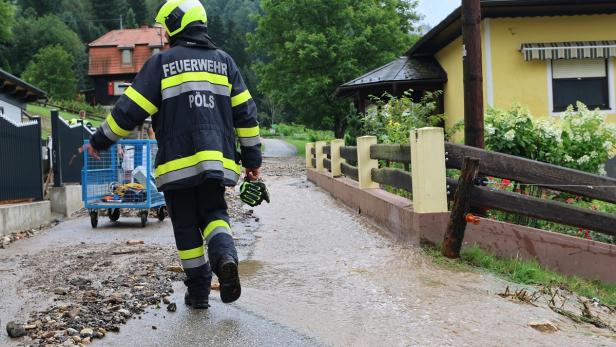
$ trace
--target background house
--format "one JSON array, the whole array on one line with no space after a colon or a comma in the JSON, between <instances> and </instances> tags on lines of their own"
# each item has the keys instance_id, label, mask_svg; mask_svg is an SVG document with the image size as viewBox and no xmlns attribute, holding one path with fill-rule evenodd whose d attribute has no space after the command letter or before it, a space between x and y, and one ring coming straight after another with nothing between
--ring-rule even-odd
<instances>
[{"instance_id":1,"label":"background house","mask_svg":"<svg viewBox=\"0 0 616 347\"><path fill-rule=\"evenodd\" d=\"M506 0L482 0L482 37L485 107L509 108L514 101L529 108L532 114L539 117L557 115L579 100L592 107L599 107L608 114L608 121L616 123L616 84L614 74L614 59L616 55L616 2L612 0ZM445 75L442 85L444 92L443 108L448 117L446 125L450 126L464 119L463 66L463 56L461 12L459 7L429 32L406 53L407 63L411 68L418 66L417 61L429 61L443 70ZM402 85L397 79L380 81L382 88L374 91L393 90L397 84L399 93L405 88L430 90L435 87L433 81L427 81L424 74L409 74ZM366 93L357 92L375 83L364 78L360 87L355 80L340 87L340 92L355 84L356 94L338 92L338 96L354 96L358 105L367 100Z\"/></svg>"},{"instance_id":2,"label":"background house","mask_svg":"<svg viewBox=\"0 0 616 347\"><path fill-rule=\"evenodd\" d=\"M136 29L127 29L111 31L89 44L89 69L88 74L92 80L95 89L87 94L88 101L93 104L113 105L125 90L125 84L131 82L146 61L153 55L168 47L168 42L164 34L164 29L160 27L144 27Z\"/></svg>"},{"instance_id":3,"label":"background house","mask_svg":"<svg viewBox=\"0 0 616 347\"><path fill-rule=\"evenodd\" d=\"M26 103L46 98L46 93L22 80L5 71L0 69L0 117L7 119L16 124L21 123L22 113L26 108Z\"/></svg>"}]
</instances>

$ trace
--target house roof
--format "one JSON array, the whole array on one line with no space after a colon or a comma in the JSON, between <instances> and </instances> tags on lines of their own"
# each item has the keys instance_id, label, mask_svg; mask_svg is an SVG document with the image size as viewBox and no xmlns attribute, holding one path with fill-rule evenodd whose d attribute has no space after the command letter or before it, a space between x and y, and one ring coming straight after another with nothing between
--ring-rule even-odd
<instances>
[{"instance_id":1,"label":"house roof","mask_svg":"<svg viewBox=\"0 0 616 347\"><path fill-rule=\"evenodd\" d=\"M133 29L113 30L105 34L89 44L89 48L96 47L112 47L131 48L137 45L146 45L154 47L162 47L168 42L164 34L164 29L161 27L141 27L143 28Z\"/></svg>"},{"instance_id":2,"label":"house roof","mask_svg":"<svg viewBox=\"0 0 616 347\"><path fill-rule=\"evenodd\" d=\"M404 83L446 82L446 73L434 58L429 57L423 58L410 58L403 56L364 75L346 83L337 88L335 92L335 96L343 97L349 95L354 91L360 88L374 87L380 85L390 85L397 82Z\"/></svg>"},{"instance_id":3,"label":"house roof","mask_svg":"<svg viewBox=\"0 0 616 347\"><path fill-rule=\"evenodd\" d=\"M482 18L515 17L550 16L567 15L609 14L616 13L616 1L612 0L481 0ZM408 51L407 55L415 57L420 56L431 56L437 52L462 34L461 8L459 7L440 23L425 35Z\"/></svg>"},{"instance_id":4,"label":"house roof","mask_svg":"<svg viewBox=\"0 0 616 347\"><path fill-rule=\"evenodd\" d=\"M34 86L1 69L0 70L0 92L10 95L15 99L24 102L30 102L46 98L47 94L46 92Z\"/></svg>"}]
</instances>

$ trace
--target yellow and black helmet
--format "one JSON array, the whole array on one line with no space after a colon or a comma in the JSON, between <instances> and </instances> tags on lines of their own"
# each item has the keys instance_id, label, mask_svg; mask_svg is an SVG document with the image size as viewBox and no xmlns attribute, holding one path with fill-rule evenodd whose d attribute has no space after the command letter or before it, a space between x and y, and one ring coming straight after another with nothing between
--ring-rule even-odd
<instances>
[{"instance_id":1,"label":"yellow and black helmet","mask_svg":"<svg viewBox=\"0 0 616 347\"><path fill-rule=\"evenodd\" d=\"M155 20L165 28L167 33L171 37L183 31L190 23L201 22L205 25L207 25L207 15L204 7L199 0L168 0L160 6Z\"/></svg>"}]
</instances>

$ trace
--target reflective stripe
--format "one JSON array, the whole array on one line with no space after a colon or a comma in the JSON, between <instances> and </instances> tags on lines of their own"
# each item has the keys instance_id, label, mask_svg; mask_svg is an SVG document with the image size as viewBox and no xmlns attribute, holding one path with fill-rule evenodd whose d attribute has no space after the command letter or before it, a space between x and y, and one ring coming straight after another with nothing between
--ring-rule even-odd
<instances>
[{"instance_id":1,"label":"reflective stripe","mask_svg":"<svg viewBox=\"0 0 616 347\"><path fill-rule=\"evenodd\" d=\"M128 136L131 132L130 130L126 130L120 127L115 120L112 115L110 115L106 118L106 122L109 127L109 131L110 129L116 136L121 138L124 137Z\"/></svg>"},{"instance_id":2,"label":"reflective stripe","mask_svg":"<svg viewBox=\"0 0 616 347\"><path fill-rule=\"evenodd\" d=\"M243 137L245 138L258 136L260 135L260 131L259 126L255 126L257 127L247 128L236 128L236 132L239 137Z\"/></svg>"},{"instance_id":3,"label":"reflective stripe","mask_svg":"<svg viewBox=\"0 0 616 347\"><path fill-rule=\"evenodd\" d=\"M222 162L218 161L203 161L193 166L186 168L170 172L157 177L156 182L158 187L161 187L166 184L188 178L196 176L205 171L222 171L224 178L236 183L240 177L239 173L237 173L231 170L224 168Z\"/></svg>"},{"instance_id":4,"label":"reflective stripe","mask_svg":"<svg viewBox=\"0 0 616 347\"><path fill-rule=\"evenodd\" d=\"M151 116L158 112L158 108L136 90L131 87L126 89L124 95L126 96L132 101L140 107Z\"/></svg>"},{"instance_id":5,"label":"reflective stripe","mask_svg":"<svg viewBox=\"0 0 616 347\"><path fill-rule=\"evenodd\" d=\"M162 91L162 101L170 98L175 97L184 93L192 91L206 91L210 92L214 94L225 96L230 96L230 91L228 87L218 85L207 82L187 82L177 86L168 88Z\"/></svg>"},{"instance_id":6,"label":"reflective stripe","mask_svg":"<svg viewBox=\"0 0 616 347\"><path fill-rule=\"evenodd\" d=\"M261 138L258 136L249 138L244 138L240 137L239 139L240 143L241 146L246 147L250 147L258 145L262 144L261 143Z\"/></svg>"},{"instance_id":7,"label":"reflective stripe","mask_svg":"<svg viewBox=\"0 0 616 347\"><path fill-rule=\"evenodd\" d=\"M180 259L183 260L188 260L204 256L205 255L205 251L203 246L202 246L188 250L180 250L178 251Z\"/></svg>"},{"instance_id":8,"label":"reflective stripe","mask_svg":"<svg viewBox=\"0 0 616 347\"><path fill-rule=\"evenodd\" d=\"M191 156L173 160L161 165L156 168L156 176L159 177L173 171L175 171L194 166L205 161L216 161L221 162L224 168L231 170L238 174L241 172L240 166L232 160L223 157L223 153L219 151L205 150Z\"/></svg>"},{"instance_id":9,"label":"reflective stripe","mask_svg":"<svg viewBox=\"0 0 616 347\"><path fill-rule=\"evenodd\" d=\"M229 225L226 221L222 220L217 220L209 223L203 232L203 238L208 242L215 236L219 234L224 233L231 235L231 229Z\"/></svg>"},{"instance_id":10,"label":"reflective stripe","mask_svg":"<svg viewBox=\"0 0 616 347\"><path fill-rule=\"evenodd\" d=\"M187 82L209 82L213 84L225 86L231 90L231 85L228 80L227 76L206 72L188 72L166 78L161 81L161 89L164 90L176 86L180 85Z\"/></svg>"},{"instance_id":11,"label":"reflective stripe","mask_svg":"<svg viewBox=\"0 0 616 347\"><path fill-rule=\"evenodd\" d=\"M120 140L122 138L113 133L113 132L107 122L108 121L104 121L101 125L101 127L105 136L110 140L113 142L116 142Z\"/></svg>"},{"instance_id":12,"label":"reflective stripe","mask_svg":"<svg viewBox=\"0 0 616 347\"><path fill-rule=\"evenodd\" d=\"M183 269L192 269L200 267L207 264L208 262L205 256L201 256L201 257L193 259L187 260L181 260L182 265Z\"/></svg>"},{"instance_id":13,"label":"reflective stripe","mask_svg":"<svg viewBox=\"0 0 616 347\"><path fill-rule=\"evenodd\" d=\"M235 107L240 105L246 102L251 99L252 99L252 97L249 91L245 89L245 91L237 95L232 97L231 100L232 107Z\"/></svg>"}]
</instances>

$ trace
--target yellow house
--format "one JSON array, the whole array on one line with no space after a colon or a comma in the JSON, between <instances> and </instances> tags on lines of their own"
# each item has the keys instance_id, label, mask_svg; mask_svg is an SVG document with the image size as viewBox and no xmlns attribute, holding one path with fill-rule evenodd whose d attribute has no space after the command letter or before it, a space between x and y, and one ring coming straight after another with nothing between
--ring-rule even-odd
<instances>
[{"instance_id":1,"label":"yellow house","mask_svg":"<svg viewBox=\"0 0 616 347\"><path fill-rule=\"evenodd\" d=\"M581 101L593 108L599 108L605 111L609 122L616 122L616 89L614 62L616 55L616 0L482 0L482 18L481 27L482 43L484 103L485 107L509 108L515 101L529 108L532 114L539 117L547 117L559 115L571 104ZM464 119L463 80L463 57L464 51L461 35L461 9L458 8L414 45L405 55L407 69L413 70L414 62L434 59L446 74L438 80L440 86L419 89L429 90L442 86L444 93L442 108L448 117L447 126ZM372 72L340 87L336 93L341 96L355 96L357 105L366 86L356 81L373 81ZM404 81L392 80L391 84L399 84ZM384 86L388 81L378 80ZM405 81L409 85L414 77Z\"/></svg>"}]
</instances>

